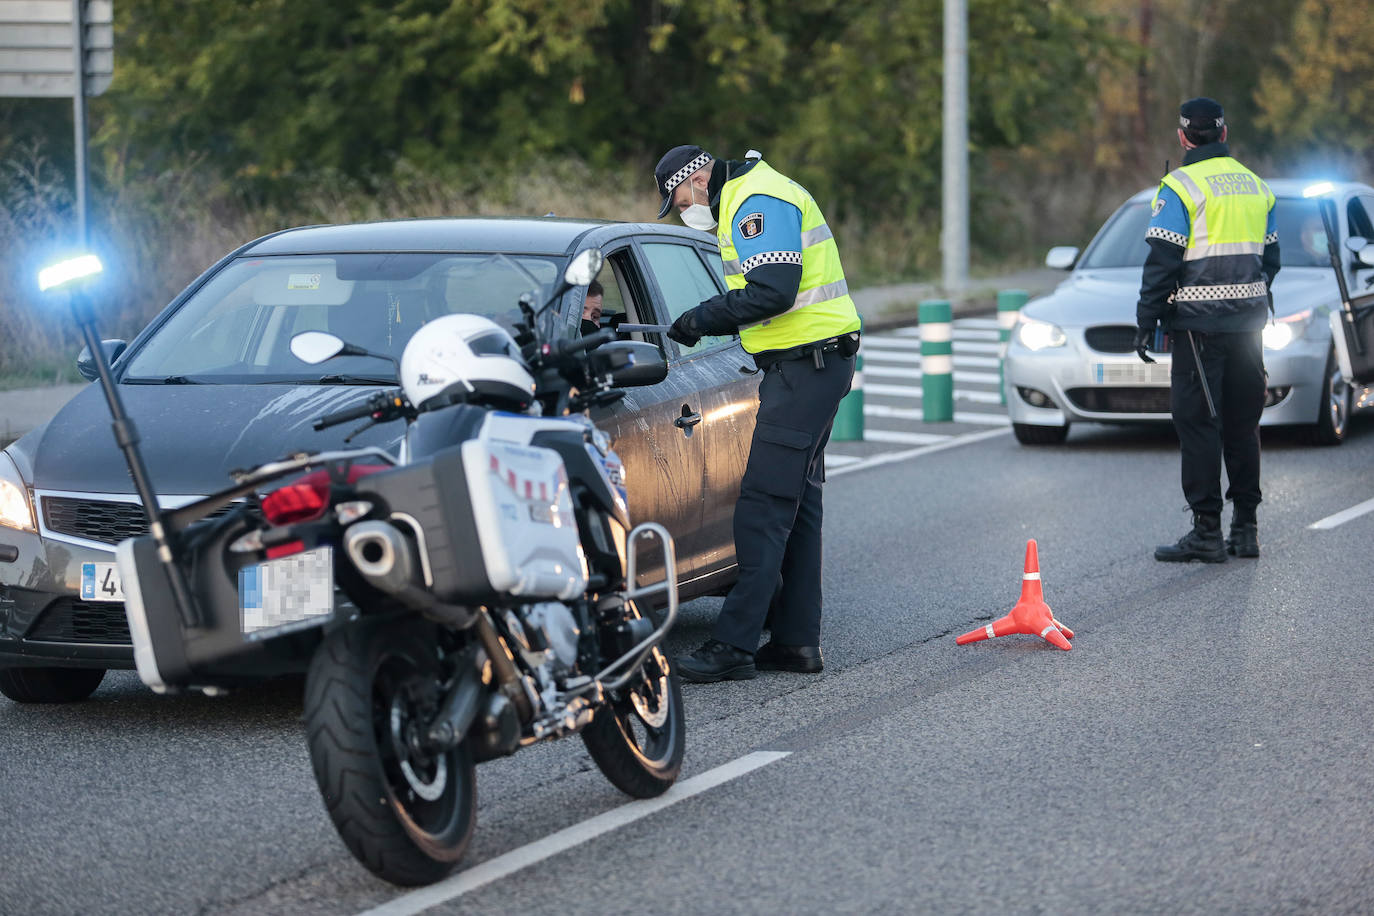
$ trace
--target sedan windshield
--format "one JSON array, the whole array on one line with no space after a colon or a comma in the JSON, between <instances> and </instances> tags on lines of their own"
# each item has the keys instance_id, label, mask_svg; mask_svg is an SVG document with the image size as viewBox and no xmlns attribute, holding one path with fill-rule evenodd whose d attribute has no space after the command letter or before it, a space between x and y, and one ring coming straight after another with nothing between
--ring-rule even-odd
<instances>
[{"instance_id":1,"label":"sedan windshield","mask_svg":"<svg viewBox=\"0 0 1374 916\"><path fill-rule=\"evenodd\" d=\"M1086 269L1143 267L1148 251L1145 234L1150 218L1150 200L1128 202L1113 215L1085 254L1079 266ZM1316 199L1277 198L1275 216L1280 247L1281 267L1324 267L1330 265Z\"/></svg>"},{"instance_id":2,"label":"sedan windshield","mask_svg":"<svg viewBox=\"0 0 1374 916\"><path fill-rule=\"evenodd\" d=\"M538 304L551 294L559 274L559 258L522 255L420 253L370 253L237 258L224 267L175 312L134 357L123 379L127 382L206 383L295 383L384 384L396 380L391 363L366 356L338 357L321 366L311 366L291 355L290 338L304 331L326 331L360 347L399 358L407 341L421 325L443 315L462 313L484 315L507 327L523 293L531 293Z\"/></svg>"}]
</instances>

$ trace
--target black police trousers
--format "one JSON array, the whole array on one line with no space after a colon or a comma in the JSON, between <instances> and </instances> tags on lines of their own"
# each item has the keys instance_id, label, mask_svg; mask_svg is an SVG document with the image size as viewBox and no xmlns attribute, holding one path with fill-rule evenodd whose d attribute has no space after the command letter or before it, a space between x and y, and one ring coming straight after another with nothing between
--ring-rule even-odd
<instances>
[{"instance_id":1,"label":"black police trousers","mask_svg":"<svg viewBox=\"0 0 1374 916\"><path fill-rule=\"evenodd\" d=\"M1223 504L1220 480L1223 459L1229 483L1226 494L1238 512L1253 512L1261 501L1259 420L1263 409L1266 385L1260 330L1239 332L1173 332L1171 379L1171 410L1182 453L1182 487L1189 506L1194 512L1220 514ZM1215 419L1210 416L1190 338L1190 333L1198 352L1217 415Z\"/></svg>"},{"instance_id":2,"label":"black police trousers","mask_svg":"<svg viewBox=\"0 0 1374 916\"><path fill-rule=\"evenodd\" d=\"M822 566L822 484L824 480L824 451L840 401L849 390L854 373L855 359L833 351L824 354L824 368L817 369L811 356L775 362L766 369L760 385L757 421L732 523L740 578L726 598L713 630L714 638L751 653L757 649L766 617L772 607L772 640L785 646L820 646Z\"/></svg>"}]
</instances>

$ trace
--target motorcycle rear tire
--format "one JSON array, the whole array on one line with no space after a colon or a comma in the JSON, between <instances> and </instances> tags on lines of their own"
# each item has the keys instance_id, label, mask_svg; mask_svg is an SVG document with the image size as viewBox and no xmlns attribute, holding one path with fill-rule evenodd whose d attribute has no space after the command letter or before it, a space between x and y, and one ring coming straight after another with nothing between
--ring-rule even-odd
<instances>
[{"instance_id":1,"label":"motorcycle rear tire","mask_svg":"<svg viewBox=\"0 0 1374 916\"><path fill-rule=\"evenodd\" d=\"M305 719L313 771L328 813L348 849L361 864L378 877L397 885L415 886L433 883L451 873L464 853L475 829L476 795L475 765L465 744L431 758L401 757L390 735L396 726L420 717L410 714L413 687L422 688L441 671L433 626L417 621L363 620L330 632L315 654L306 680ZM426 801L418 792L437 792L437 797Z\"/></svg>"},{"instance_id":2,"label":"motorcycle rear tire","mask_svg":"<svg viewBox=\"0 0 1374 916\"><path fill-rule=\"evenodd\" d=\"M656 648L645 663L645 669L653 675L614 693L607 704L597 711L592 721L581 733L586 748L603 775L617 788L634 798L651 798L661 795L674 784L680 772L685 746L685 723L679 678L671 669L667 657ZM632 702L630 687L645 692L658 710L666 707L666 716L658 728L651 727Z\"/></svg>"}]
</instances>

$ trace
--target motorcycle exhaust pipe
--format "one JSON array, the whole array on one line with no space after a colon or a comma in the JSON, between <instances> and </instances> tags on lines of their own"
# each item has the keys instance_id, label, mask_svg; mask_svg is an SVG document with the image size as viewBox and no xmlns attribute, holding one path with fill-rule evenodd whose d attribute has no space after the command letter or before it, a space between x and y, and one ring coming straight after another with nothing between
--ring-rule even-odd
<instances>
[{"instance_id":1,"label":"motorcycle exhaust pipe","mask_svg":"<svg viewBox=\"0 0 1374 916\"><path fill-rule=\"evenodd\" d=\"M361 575L373 586L388 593L400 596L408 595L418 584L417 567L413 549L402 533L387 522L373 520L360 522L348 528L344 540L344 546L350 560Z\"/></svg>"}]
</instances>

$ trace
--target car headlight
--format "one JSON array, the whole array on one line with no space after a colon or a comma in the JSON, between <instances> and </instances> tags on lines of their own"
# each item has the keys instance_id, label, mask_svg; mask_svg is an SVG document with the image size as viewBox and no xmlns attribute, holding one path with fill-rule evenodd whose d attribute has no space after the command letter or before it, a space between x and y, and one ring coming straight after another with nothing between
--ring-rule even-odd
<instances>
[{"instance_id":1,"label":"car headlight","mask_svg":"<svg viewBox=\"0 0 1374 916\"><path fill-rule=\"evenodd\" d=\"M0 452L0 525L28 532L36 532L36 526L31 504L24 484L13 461L7 454Z\"/></svg>"},{"instance_id":2,"label":"car headlight","mask_svg":"<svg viewBox=\"0 0 1374 916\"><path fill-rule=\"evenodd\" d=\"M1022 317L1017 328L1017 338L1022 345L1033 351L1044 349L1064 346L1067 341L1066 335L1060 327L1051 323L1028 318Z\"/></svg>"},{"instance_id":3,"label":"car headlight","mask_svg":"<svg viewBox=\"0 0 1374 916\"><path fill-rule=\"evenodd\" d=\"M1304 335L1312 316L1311 309L1299 313L1270 321L1264 328L1262 332L1263 345L1265 349L1274 350L1281 350Z\"/></svg>"}]
</instances>

